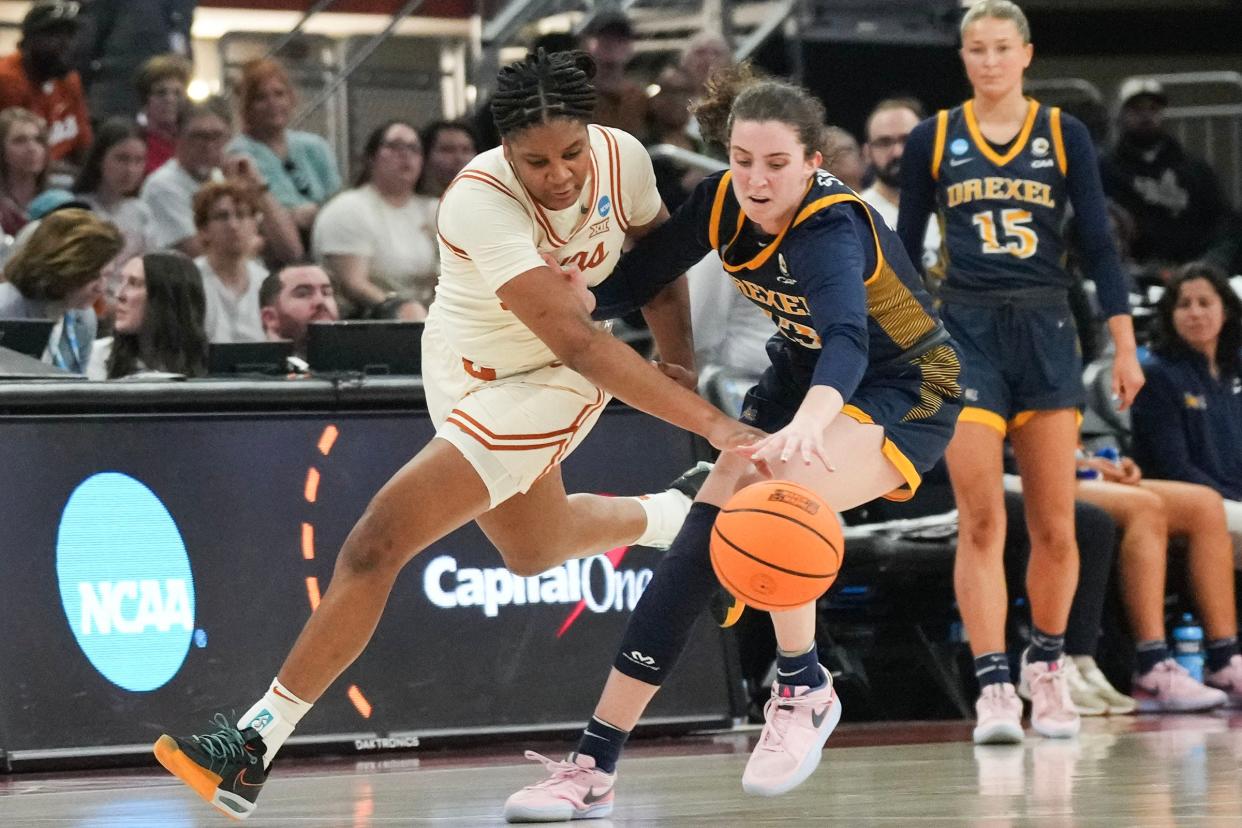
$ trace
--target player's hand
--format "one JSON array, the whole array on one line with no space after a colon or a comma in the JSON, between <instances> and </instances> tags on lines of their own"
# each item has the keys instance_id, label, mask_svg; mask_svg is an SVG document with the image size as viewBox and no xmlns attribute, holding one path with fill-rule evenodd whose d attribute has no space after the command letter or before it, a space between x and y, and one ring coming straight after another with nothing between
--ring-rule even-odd
<instances>
[{"instance_id":1,"label":"player's hand","mask_svg":"<svg viewBox=\"0 0 1242 828\"><path fill-rule=\"evenodd\" d=\"M770 467L778 463L801 462L805 467L820 463L829 471L836 470L827 454L823 441L824 429L813 423L795 417L788 426L740 450L746 456L757 465L762 463Z\"/></svg>"},{"instance_id":2,"label":"player's hand","mask_svg":"<svg viewBox=\"0 0 1242 828\"><path fill-rule=\"evenodd\" d=\"M656 359L652 364L665 375L690 391L697 391L697 373L677 364L669 363Z\"/></svg>"},{"instance_id":3,"label":"player's hand","mask_svg":"<svg viewBox=\"0 0 1242 828\"><path fill-rule=\"evenodd\" d=\"M715 448L723 452L735 452L743 455L746 447L767 436L764 432L722 414L710 428L705 436Z\"/></svg>"},{"instance_id":4,"label":"player's hand","mask_svg":"<svg viewBox=\"0 0 1242 828\"><path fill-rule=\"evenodd\" d=\"M1121 476L1119 482L1129 485L1136 485L1142 481L1142 473L1140 468L1134 460L1129 457L1122 457L1119 462L1117 467Z\"/></svg>"},{"instance_id":5,"label":"player's hand","mask_svg":"<svg viewBox=\"0 0 1242 828\"><path fill-rule=\"evenodd\" d=\"M1131 353L1117 356L1113 361L1112 394L1118 406L1118 410L1123 411L1130 407L1145 381L1142 369L1136 354Z\"/></svg>"},{"instance_id":6,"label":"player's hand","mask_svg":"<svg viewBox=\"0 0 1242 828\"><path fill-rule=\"evenodd\" d=\"M549 253L541 253L541 257L547 266L556 272L564 274L570 286L571 290L577 297L586 310L588 315L596 308L596 298L587 285L586 278L578 266L572 264L567 267L562 265Z\"/></svg>"},{"instance_id":7,"label":"player's hand","mask_svg":"<svg viewBox=\"0 0 1242 828\"><path fill-rule=\"evenodd\" d=\"M230 155L224 160L223 170L227 178L240 180L258 190L263 188L266 182L253 161L247 155Z\"/></svg>"}]
</instances>

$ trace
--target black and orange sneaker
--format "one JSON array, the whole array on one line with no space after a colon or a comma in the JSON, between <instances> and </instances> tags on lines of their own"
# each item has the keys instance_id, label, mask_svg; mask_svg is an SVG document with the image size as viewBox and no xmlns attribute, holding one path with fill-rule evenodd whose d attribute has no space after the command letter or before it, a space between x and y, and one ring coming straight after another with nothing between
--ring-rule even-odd
<instances>
[{"instance_id":1,"label":"black and orange sneaker","mask_svg":"<svg viewBox=\"0 0 1242 828\"><path fill-rule=\"evenodd\" d=\"M216 714L214 720L221 728L213 733L186 737L161 735L154 746L154 754L163 767L182 781L201 797L226 815L236 819L245 819L255 810L257 797L267 777L263 762L266 746L258 732L251 728L240 731L221 714Z\"/></svg>"}]
</instances>

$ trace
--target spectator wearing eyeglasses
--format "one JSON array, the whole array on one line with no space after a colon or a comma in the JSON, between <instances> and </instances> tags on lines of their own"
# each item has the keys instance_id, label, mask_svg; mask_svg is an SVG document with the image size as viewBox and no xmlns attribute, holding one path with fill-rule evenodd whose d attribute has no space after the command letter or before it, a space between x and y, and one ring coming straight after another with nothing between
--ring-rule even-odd
<instances>
[{"instance_id":1,"label":"spectator wearing eyeglasses","mask_svg":"<svg viewBox=\"0 0 1242 828\"><path fill-rule=\"evenodd\" d=\"M192 206L195 195L206 182L238 179L251 188L261 207L262 219L259 227L264 243L265 258L278 263L296 261L304 257L304 248L297 228L290 214L271 193L269 185L249 155L225 153L232 135L231 114L227 102L218 97L211 97L201 102L186 104L179 117L176 155L146 179L139 196L149 208L154 220L154 246L160 248L173 247L195 258L203 252Z\"/></svg>"},{"instance_id":2,"label":"spectator wearing eyeglasses","mask_svg":"<svg viewBox=\"0 0 1242 828\"><path fill-rule=\"evenodd\" d=\"M265 340L266 336L260 313L259 291L269 271L253 256L258 244L257 224L260 218L260 204L252 189L243 182L227 181L207 184L195 195L193 202L194 219L204 253L194 261L201 272L206 303L205 330L209 341L215 343L255 342Z\"/></svg>"},{"instance_id":3,"label":"spectator wearing eyeglasses","mask_svg":"<svg viewBox=\"0 0 1242 828\"><path fill-rule=\"evenodd\" d=\"M417 131L405 121L391 121L372 131L364 147L362 169L353 188L343 192L324 205L314 225L311 244L315 255L335 280L356 316L421 320L434 295L438 269L438 252L435 235L436 199L415 194L415 185L423 167L423 149Z\"/></svg>"},{"instance_id":4,"label":"spectator wearing eyeglasses","mask_svg":"<svg viewBox=\"0 0 1242 828\"><path fill-rule=\"evenodd\" d=\"M252 158L275 198L289 211L299 230L309 233L321 205L341 189L341 179L327 141L317 134L288 129L296 98L295 92L287 74L280 64L268 58L245 63L237 90L242 130L230 143L229 150Z\"/></svg>"},{"instance_id":5,"label":"spectator wearing eyeglasses","mask_svg":"<svg viewBox=\"0 0 1242 828\"><path fill-rule=\"evenodd\" d=\"M863 156L875 177L871 186L859 193L860 197L876 209L891 227L895 228L898 220L901 182L901 164L909 132L924 118L923 106L916 100L911 98L894 98L884 100L877 104L868 117L866 124L866 141L863 148ZM939 260L940 234L938 224L930 222L925 233L922 264L925 271L935 266Z\"/></svg>"}]
</instances>

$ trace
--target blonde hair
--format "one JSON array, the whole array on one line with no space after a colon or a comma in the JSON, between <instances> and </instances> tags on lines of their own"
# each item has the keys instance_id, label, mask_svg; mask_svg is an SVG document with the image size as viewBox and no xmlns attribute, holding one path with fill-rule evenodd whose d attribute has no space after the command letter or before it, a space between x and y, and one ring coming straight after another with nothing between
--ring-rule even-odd
<instances>
[{"instance_id":1,"label":"blonde hair","mask_svg":"<svg viewBox=\"0 0 1242 828\"><path fill-rule=\"evenodd\" d=\"M25 298L44 301L58 301L98 278L101 271L120 251L124 242L120 231L112 224L83 209L67 208L49 214L42 219L29 238L12 257L4 269L4 276Z\"/></svg>"},{"instance_id":2,"label":"blonde hair","mask_svg":"<svg viewBox=\"0 0 1242 828\"><path fill-rule=\"evenodd\" d=\"M964 16L960 26L960 32L963 39L969 26L981 19L988 18L1013 21L1025 45L1032 41L1029 23L1022 9L1015 3L1010 0L980 0L971 6Z\"/></svg>"},{"instance_id":3,"label":"blonde hair","mask_svg":"<svg viewBox=\"0 0 1242 828\"><path fill-rule=\"evenodd\" d=\"M22 124L33 125L37 130L37 139L43 145L45 152L44 167L36 177L36 186L39 191L43 190L46 184L47 168L50 160L47 154L49 148L47 124L43 118L25 108L16 106L3 109L0 113L0 189L7 189L9 185L7 163L3 156L8 137L15 127Z\"/></svg>"}]
</instances>

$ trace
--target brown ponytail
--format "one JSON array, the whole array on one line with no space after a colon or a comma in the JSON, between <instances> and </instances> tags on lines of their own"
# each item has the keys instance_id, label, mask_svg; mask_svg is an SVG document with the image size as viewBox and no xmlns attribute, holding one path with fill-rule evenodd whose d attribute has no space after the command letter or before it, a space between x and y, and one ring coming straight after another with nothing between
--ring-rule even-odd
<instances>
[{"instance_id":1,"label":"brown ponytail","mask_svg":"<svg viewBox=\"0 0 1242 828\"><path fill-rule=\"evenodd\" d=\"M693 110L705 139L728 148L731 129L736 121L774 121L785 124L795 131L808 156L822 150L824 125L826 120L824 106L805 89L785 82L760 78L748 62L724 68L713 73L707 85L707 95Z\"/></svg>"}]
</instances>

